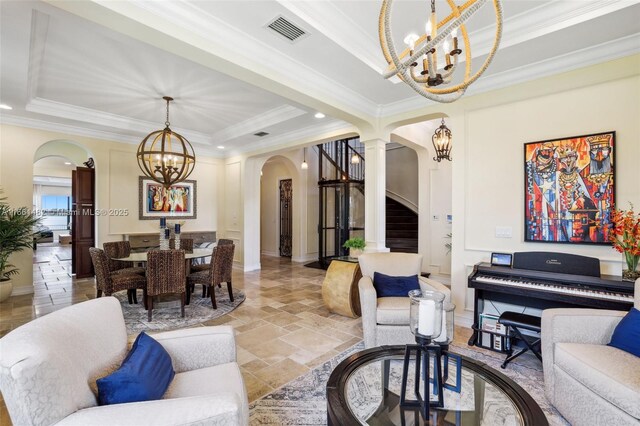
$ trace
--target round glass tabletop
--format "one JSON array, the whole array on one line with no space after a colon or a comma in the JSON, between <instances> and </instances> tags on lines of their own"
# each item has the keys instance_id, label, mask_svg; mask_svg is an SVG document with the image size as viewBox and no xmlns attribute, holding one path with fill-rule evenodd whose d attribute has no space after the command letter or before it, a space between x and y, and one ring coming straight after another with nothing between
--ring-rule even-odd
<instances>
[{"instance_id":1,"label":"round glass tabletop","mask_svg":"<svg viewBox=\"0 0 640 426\"><path fill-rule=\"evenodd\" d=\"M443 366L446 362L443 398L443 407L430 407L428 419L424 419L418 408L401 406L400 399L402 386L404 346L372 348L353 355L336 367L327 385L328 415L329 424L396 425L489 425L493 426L548 425L546 418L537 403L519 386L501 373L468 358L454 355L443 357ZM415 360L411 358L407 377L406 400L415 400ZM430 387L430 400L438 400L431 380ZM424 377L420 377L420 389L424 389Z\"/></svg>"}]
</instances>

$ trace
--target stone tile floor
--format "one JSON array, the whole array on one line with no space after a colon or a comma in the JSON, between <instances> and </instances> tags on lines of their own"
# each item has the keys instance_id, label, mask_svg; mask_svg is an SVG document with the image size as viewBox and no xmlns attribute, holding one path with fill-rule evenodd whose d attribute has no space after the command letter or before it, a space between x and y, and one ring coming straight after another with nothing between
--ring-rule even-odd
<instances>
[{"instance_id":1,"label":"stone tile floor","mask_svg":"<svg viewBox=\"0 0 640 426\"><path fill-rule=\"evenodd\" d=\"M286 258L264 257L262 261L262 270L244 273L234 269L233 288L242 288L246 295L246 301L230 314L202 324L203 326L226 324L233 325L237 333L238 359L251 402L331 358L362 339L361 320L344 317L330 313L322 304L321 287L325 272L317 269L307 268ZM0 336L23 324L48 313L95 297L94 279L75 280L70 274L69 248L53 244L40 244L34 257L34 294L15 296L0 305ZM10 424L4 403L0 399L0 425Z\"/></svg>"},{"instance_id":2,"label":"stone tile floor","mask_svg":"<svg viewBox=\"0 0 640 426\"><path fill-rule=\"evenodd\" d=\"M361 319L353 319L330 313L324 306L321 294L321 285L325 274L323 270L307 268L286 258L263 257L261 271L247 272L233 270L233 287L243 289L246 295L246 301L230 314L201 324L202 326L228 324L234 326L237 333L238 359L244 378L250 401L257 399L321 364L362 340ZM70 275L70 247L62 247L57 244L40 244L34 256L33 274L34 280L34 294L15 296L0 305L0 337L17 327L34 319L54 311L95 297L95 284L93 279L77 280ZM471 329L456 327L456 342L461 345L470 335ZM11 425L10 420L3 401L0 396L0 425Z\"/></svg>"}]
</instances>

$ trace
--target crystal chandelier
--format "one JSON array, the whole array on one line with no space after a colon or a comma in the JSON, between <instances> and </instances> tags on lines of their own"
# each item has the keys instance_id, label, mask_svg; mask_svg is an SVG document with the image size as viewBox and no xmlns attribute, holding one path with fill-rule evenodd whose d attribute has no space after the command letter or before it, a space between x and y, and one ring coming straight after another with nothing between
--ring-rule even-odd
<instances>
[{"instance_id":1,"label":"crystal chandelier","mask_svg":"<svg viewBox=\"0 0 640 426\"><path fill-rule=\"evenodd\" d=\"M432 137L432 141L434 148L436 152L436 157L433 158L434 161L440 162L445 159L449 161L453 161L450 155L451 150L452 134L449 128L445 124L444 119L442 119L441 125L437 129Z\"/></svg>"},{"instance_id":2,"label":"crystal chandelier","mask_svg":"<svg viewBox=\"0 0 640 426\"><path fill-rule=\"evenodd\" d=\"M392 0L383 0L379 21L379 34L381 47L389 68L383 77L388 78L396 75L421 95L433 101L445 103L454 102L464 94L469 85L476 81L485 71L493 59L498 48L502 32L502 8L500 0L491 0L495 11L496 27L493 45L484 63L476 73L472 75L470 41L464 23L489 0L469 0L461 6L457 6L453 0L446 0L452 12L438 23L436 12L435 0L431 0L431 11L425 26L425 35L408 34L403 41L409 46L399 54L393 44L390 24ZM464 75L455 77L462 77L462 81L455 81L454 76L462 53L464 53Z\"/></svg>"},{"instance_id":3,"label":"crystal chandelier","mask_svg":"<svg viewBox=\"0 0 640 426\"><path fill-rule=\"evenodd\" d=\"M196 159L193 148L187 139L170 129L169 114L169 104L174 98L166 96L162 98L167 102L165 129L152 132L145 137L138 147L137 153L138 165L146 176L168 188L174 184L185 180L193 171Z\"/></svg>"}]
</instances>

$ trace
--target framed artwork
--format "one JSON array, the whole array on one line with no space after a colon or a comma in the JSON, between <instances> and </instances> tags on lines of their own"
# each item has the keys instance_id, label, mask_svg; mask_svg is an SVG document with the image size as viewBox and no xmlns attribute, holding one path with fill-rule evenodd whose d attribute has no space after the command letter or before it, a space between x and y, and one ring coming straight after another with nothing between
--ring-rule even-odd
<instances>
[{"instance_id":1,"label":"framed artwork","mask_svg":"<svg viewBox=\"0 0 640 426\"><path fill-rule=\"evenodd\" d=\"M139 220L146 220L156 219L161 217L189 219L195 219L197 216L197 185L196 181L190 180L185 180L166 189L160 184L148 178L139 176Z\"/></svg>"},{"instance_id":2,"label":"framed artwork","mask_svg":"<svg viewBox=\"0 0 640 426\"><path fill-rule=\"evenodd\" d=\"M594 244L609 245L608 232L615 200L615 175L614 171L615 131L524 144L525 176L525 241L579 244Z\"/></svg>"}]
</instances>

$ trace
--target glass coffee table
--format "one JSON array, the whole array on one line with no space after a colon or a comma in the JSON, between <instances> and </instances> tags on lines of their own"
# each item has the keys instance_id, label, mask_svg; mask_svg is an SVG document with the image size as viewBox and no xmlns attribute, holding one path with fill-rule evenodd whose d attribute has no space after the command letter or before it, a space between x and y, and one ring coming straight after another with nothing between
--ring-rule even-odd
<instances>
[{"instance_id":1,"label":"glass coffee table","mask_svg":"<svg viewBox=\"0 0 640 426\"><path fill-rule=\"evenodd\" d=\"M444 407L430 409L429 419L424 419L417 408L404 408L400 406L400 394L405 346L384 346L358 352L341 362L332 372L327 385L327 416L329 425L432 425L481 426L549 426L545 416L539 406L524 389L503 374L483 364L463 356L449 357L447 388L453 388L456 383L460 384L460 392L453 389L444 389ZM414 369L410 366L407 389L413 390ZM461 360L460 378L458 382L455 357ZM407 390L407 398L413 398L413 393Z\"/></svg>"}]
</instances>

